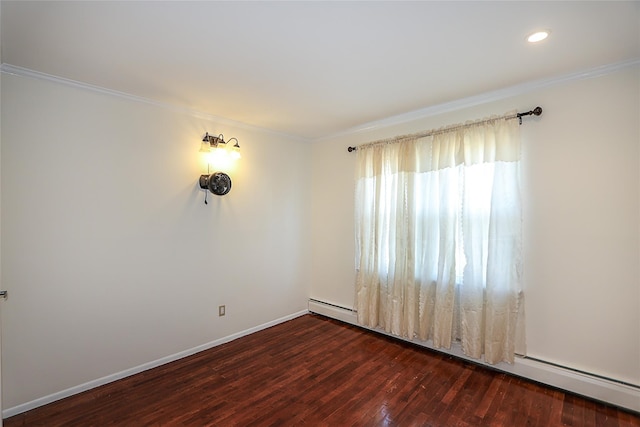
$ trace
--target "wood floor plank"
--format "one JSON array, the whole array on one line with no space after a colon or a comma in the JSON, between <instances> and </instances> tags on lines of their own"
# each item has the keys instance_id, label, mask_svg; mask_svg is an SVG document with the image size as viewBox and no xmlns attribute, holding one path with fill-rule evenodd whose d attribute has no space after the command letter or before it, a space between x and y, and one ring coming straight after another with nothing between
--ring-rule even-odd
<instances>
[{"instance_id":1,"label":"wood floor plank","mask_svg":"<svg viewBox=\"0 0 640 427\"><path fill-rule=\"evenodd\" d=\"M484 419L488 411L490 406L494 400L497 393L499 387L503 380L504 376L503 373L499 375L493 375L491 383L487 389L486 393L482 394L482 399L476 408L474 412L474 416Z\"/></svg>"},{"instance_id":2,"label":"wood floor plank","mask_svg":"<svg viewBox=\"0 0 640 427\"><path fill-rule=\"evenodd\" d=\"M590 425L608 427L640 427L640 416L538 384L497 372L401 341L316 315L305 315L290 321L191 356L4 420L5 427L28 426L297 426L534 426Z\"/></svg>"}]
</instances>

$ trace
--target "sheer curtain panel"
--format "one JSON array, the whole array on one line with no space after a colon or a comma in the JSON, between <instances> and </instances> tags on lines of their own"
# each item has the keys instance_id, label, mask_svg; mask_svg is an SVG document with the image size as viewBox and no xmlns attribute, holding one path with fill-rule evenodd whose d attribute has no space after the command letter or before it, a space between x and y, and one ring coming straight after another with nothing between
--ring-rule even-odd
<instances>
[{"instance_id":1,"label":"sheer curtain panel","mask_svg":"<svg viewBox=\"0 0 640 427\"><path fill-rule=\"evenodd\" d=\"M411 339L431 340L435 348L450 348L454 341L459 341L465 354L493 364L502 361L513 363L517 336L521 339L524 329L522 318L523 300L521 285L521 238L522 218L520 194L520 142L518 121L506 116L441 129L425 137L403 137L359 147L357 151L356 186L356 298L359 323Z\"/></svg>"}]
</instances>

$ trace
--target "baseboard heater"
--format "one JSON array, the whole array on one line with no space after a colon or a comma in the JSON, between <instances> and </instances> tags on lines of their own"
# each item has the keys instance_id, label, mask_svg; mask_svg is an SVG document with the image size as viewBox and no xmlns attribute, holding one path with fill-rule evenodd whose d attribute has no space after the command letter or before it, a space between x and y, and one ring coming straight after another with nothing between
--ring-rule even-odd
<instances>
[{"instance_id":1,"label":"baseboard heater","mask_svg":"<svg viewBox=\"0 0 640 427\"><path fill-rule=\"evenodd\" d=\"M419 346L460 358L470 362L485 366L490 369L497 370L567 391L635 412L640 413L640 387L556 364L542 360L525 357L517 357L514 364L501 363L494 365L487 364L481 360L470 358L463 353L459 345L454 344L450 350L432 347L430 343L417 340L410 340L388 333L382 329L365 327L357 323L357 311L343 306L315 299L309 299L309 311L321 315L395 338L403 340Z\"/></svg>"}]
</instances>

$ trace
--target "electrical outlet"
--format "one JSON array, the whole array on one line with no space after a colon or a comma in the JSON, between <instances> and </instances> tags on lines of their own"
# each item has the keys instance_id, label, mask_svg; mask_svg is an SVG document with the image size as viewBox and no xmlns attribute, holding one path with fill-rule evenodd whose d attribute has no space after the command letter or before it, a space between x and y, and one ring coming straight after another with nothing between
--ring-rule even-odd
<instances>
[{"instance_id":1,"label":"electrical outlet","mask_svg":"<svg viewBox=\"0 0 640 427\"><path fill-rule=\"evenodd\" d=\"M219 316L225 316L225 305L221 305L220 307L219 305Z\"/></svg>"}]
</instances>

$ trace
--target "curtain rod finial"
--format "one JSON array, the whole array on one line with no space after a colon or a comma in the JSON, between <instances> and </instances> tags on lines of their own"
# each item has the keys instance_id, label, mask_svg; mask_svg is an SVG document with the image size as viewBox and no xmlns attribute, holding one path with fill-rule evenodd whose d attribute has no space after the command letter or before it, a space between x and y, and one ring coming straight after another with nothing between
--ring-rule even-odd
<instances>
[{"instance_id":1,"label":"curtain rod finial","mask_svg":"<svg viewBox=\"0 0 640 427\"><path fill-rule=\"evenodd\" d=\"M348 152L350 153L357 150L357 147L355 147L349 146L348 148Z\"/></svg>"}]
</instances>

